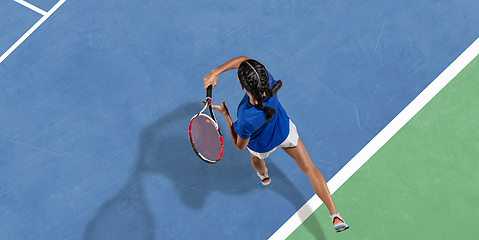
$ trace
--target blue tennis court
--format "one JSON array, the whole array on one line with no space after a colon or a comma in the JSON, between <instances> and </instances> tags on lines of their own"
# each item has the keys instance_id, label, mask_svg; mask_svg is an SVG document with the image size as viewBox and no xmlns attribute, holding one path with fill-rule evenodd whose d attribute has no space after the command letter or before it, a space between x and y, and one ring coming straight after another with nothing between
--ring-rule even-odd
<instances>
[{"instance_id":1,"label":"blue tennis court","mask_svg":"<svg viewBox=\"0 0 479 240\"><path fill-rule=\"evenodd\" d=\"M180 1L144 0L121 1L65 0L5 0L0 3L0 190L0 239L267 239L314 195L311 185L292 159L282 151L276 151L266 161L273 183L263 187L251 166L248 151L237 151L225 130L225 152L222 161L214 165L206 164L195 155L188 141L187 130L189 119L201 109L205 94L202 77L209 71L231 58L244 55L262 62L274 77L283 81L283 87L278 93L281 103L295 123L310 156L327 181L334 175L471 44L479 37L479 2L471 0L456 2L432 0L422 1L289 1L275 0L253 1ZM234 119L236 107L243 95L235 71L222 74L213 93L213 103L225 100ZM218 115L219 127L225 129L224 118ZM34 25L38 25L24 40L18 42Z\"/></svg>"}]
</instances>

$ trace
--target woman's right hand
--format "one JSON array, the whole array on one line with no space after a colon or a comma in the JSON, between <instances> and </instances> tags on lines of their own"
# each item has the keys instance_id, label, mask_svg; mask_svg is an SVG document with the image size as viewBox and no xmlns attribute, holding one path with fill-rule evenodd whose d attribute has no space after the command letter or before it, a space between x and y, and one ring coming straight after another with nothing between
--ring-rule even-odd
<instances>
[{"instance_id":1,"label":"woman's right hand","mask_svg":"<svg viewBox=\"0 0 479 240\"><path fill-rule=\"evenodd\" d=\"M212 72L209 72L203 77L204 81L204 89L206 90L209 85L212 85L214 89L215 85L216 87L218 75Z\"/></svg>"}]
</instances>

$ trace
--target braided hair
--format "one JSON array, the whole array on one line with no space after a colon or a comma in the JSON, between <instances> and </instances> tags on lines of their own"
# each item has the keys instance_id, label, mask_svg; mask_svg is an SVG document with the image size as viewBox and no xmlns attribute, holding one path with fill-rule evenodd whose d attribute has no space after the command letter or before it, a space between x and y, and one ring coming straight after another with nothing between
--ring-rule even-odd
<instances>
[{"instance_id":1,"label":"braided hair","mask_svg":"<svg viewBox=\"0 0 479 240\"><path fill-rule=\"evenodd\" d=\"M269 97L271 97L281 88L282 84L281 80L276 81L273 87L270 86L269 81L269 77L268 73L266 69L262 64L257 61L252 59L248 59L240 64L238 71L238 77L241 84L246 90L250 92L258 103L256 107L263 111L265 114L268 122L275 113L275 109L270 107L264 107L263 104L264 94Z\"/></svg>"}]
</instances>

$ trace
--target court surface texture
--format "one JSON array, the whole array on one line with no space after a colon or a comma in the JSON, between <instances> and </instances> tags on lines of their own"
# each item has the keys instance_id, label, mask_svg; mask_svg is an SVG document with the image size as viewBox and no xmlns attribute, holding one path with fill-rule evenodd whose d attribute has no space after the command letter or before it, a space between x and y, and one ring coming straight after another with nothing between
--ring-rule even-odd
<instances>
[{"instance_id":1,"label":"court surface texture","mask_svg":"<svg viewBox=\"0 0 479 240\"><path fill-rule=\"evenodd\" d=\"M3 0L0 8L0 239L357 239L477 239L472 227L479 219L478 115L479 45L479 2L471 0L457 1L426 0L422 1L286 1L276 0L254 1L173 1L151 0L112 1L74 0ZM229 59L243 55L261 61L275 78L284 81L278 97L294 123L313 161L329 183L337 209L352 228L339 234L334 231L327 209L315 197L308 179L281 149L265 160L273 183L263 187L252 167L247 150L239 151L232 145L223 117L216 116L225 136L225 151L222 161L213 165L205 163L194 154L188 141L187 130L189 119L201 109L205 94L202 77L208 72ZM234 70L221 75L213 94L213 104L225 100L234 121L237 106L243 94Z\"/></svg>"}]
</instances>

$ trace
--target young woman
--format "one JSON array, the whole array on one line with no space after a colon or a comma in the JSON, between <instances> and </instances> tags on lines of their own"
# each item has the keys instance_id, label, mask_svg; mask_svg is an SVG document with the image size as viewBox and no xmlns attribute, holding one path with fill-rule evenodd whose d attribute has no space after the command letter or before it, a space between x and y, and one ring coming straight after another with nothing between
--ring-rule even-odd
<instances>
[{"instance_id":1,"label":"young woman","mask_svg":"<svg viewBox=\"0 0 479 240\"><path fill-rule=\"evenodd\" d=\"M238 106L237 121L233 122L224 101L219 105L212 105L225 119L234 145L240 150L247 148L250 154L252 166L256 171L263 185L269 185L271 181L264 160L275 150L280 147L293 158L297 165L309 179L315 192L328 208L333 222L334 229L338 232L344 231L349 227L340 216L335 207L330 193L324 178L311 160L297 132L296 128L279 102L276 92L281 88L282 81L275 81L271 74L258 61L243 56L232 59L211 71L204 76L204 89L211 85L216 86L218 76L225 71L237 69L239 82L242 88L246 93Z\"/></svg>"}]
</instances>

